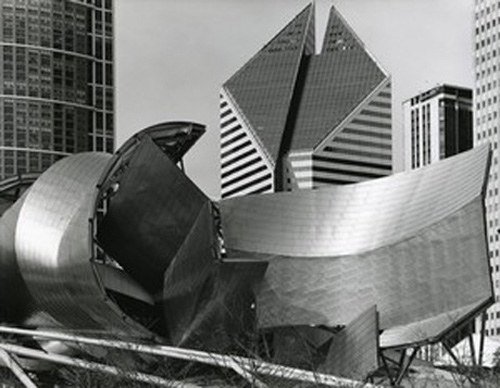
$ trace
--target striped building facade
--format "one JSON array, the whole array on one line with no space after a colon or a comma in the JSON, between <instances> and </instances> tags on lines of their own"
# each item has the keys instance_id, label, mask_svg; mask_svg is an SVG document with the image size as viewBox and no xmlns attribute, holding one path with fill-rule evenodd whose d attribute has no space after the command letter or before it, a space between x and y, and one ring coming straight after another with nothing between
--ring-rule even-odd
<instances>
[{"instance_id":1,"label":"striped building facade","mask_svg":"<svg viewBox=\"0 0 500 388\"><path fill-rule=\"evenodd\" d=\"M222 198L242 195L319 187L323 185L355 183L392 174L391 79L368 52L362 43L335 8L331 9L321 53L315 55L315 36L314 7L310 4L223 85L220 95Z\"/></svg>"},{"instance_id":2,"label":"striped building facade","mask_svg":"<svg viewBox=\"0 0 500 388\"><path fill-rule=\"evenodd\" d=\"M444 84L433 88L417 95L403 102L403 129L405 170L415 169L473 148L472 97L472 89Z\"/></svg>"},{"instance_id":3,"label":"striped building facade","mask_svg":"<svg viewBox=\"0 0 500 388\"><path fill-rule=\"evenodd\" d=\"M486 336L500 337L500 204L500 175L499 166L500 152L499 148L500 90L499 74L500 70L499 60L500 56L500 6L496 0L476 0L474 8L475 26L475 80L474 103L474 147L488 142L492 150L492 156L491 165L485 200L486 216L491 273L495 293L496 303L488 311L486 318ZM480 324L475 327L480 328Z\"/></svg>"}]
</instances>

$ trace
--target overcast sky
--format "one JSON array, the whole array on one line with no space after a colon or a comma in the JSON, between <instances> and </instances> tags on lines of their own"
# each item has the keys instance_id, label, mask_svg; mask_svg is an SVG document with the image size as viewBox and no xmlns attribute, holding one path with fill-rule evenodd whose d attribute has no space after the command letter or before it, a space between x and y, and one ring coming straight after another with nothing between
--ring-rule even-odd
<instances>
[{"instance_id":1,"label":"overcast sky","mask_svg":"<svg viewBox=\"0 0 500 388\"><path fill-rule=\"evenodd\" d=\"M189 154L185 164L188 174L211 198L219 198L218 94L221 85L298 13L308 4L308 0L115 0L117 84L117 145L121 144L130 136L142 128L163 121L183 120L194 121L207 125L207 132ZM473 66L473 0L316 0L317 36L323 36L329 7L333 4L344 16L382 66L391 74L393 82L393 105L396 166L402 165L398 152L401 147L401 101L441 83L472 87L474 79Z\"/></svg>"}]
</instances>

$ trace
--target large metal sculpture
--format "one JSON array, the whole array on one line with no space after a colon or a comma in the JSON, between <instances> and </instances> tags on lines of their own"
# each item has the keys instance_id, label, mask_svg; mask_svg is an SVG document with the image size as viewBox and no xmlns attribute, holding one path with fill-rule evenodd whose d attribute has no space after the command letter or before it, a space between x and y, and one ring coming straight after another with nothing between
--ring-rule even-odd
<instances>
[{"instance_id":1,"label":"large metal sculpture","mask_svg":"<svg viewBox=\"0 0 500 388\"><path fill-rule=\"evenodd\" d=\"M441 341L463 327L493 302L485 234L483 198L489 163L489 148L481 147L417 171L348 186L235 198L217 203L210 200L187 178L182 169L182 157L204 131L203 125L181 122L160 124L138 133L114 155L86 153L64 158L42 175L0 219L0 257L2 320L17 324L111 333L129 338L149 338L167 344L211 350L228 350L247 333L257 331L270 341L274 354L285 363L304 366L301 360L284 358L292 349L311 348L319 355L309 362L323 371L361 377L380 366L379 349L402 349Z\"/></svg>"}]
</instances>

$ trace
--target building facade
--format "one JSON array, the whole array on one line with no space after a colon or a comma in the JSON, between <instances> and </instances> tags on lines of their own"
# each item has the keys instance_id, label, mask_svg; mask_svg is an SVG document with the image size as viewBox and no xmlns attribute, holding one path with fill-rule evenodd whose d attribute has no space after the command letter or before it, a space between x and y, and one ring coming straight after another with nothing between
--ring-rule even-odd
<instances>
[{"instance_id":1,"label":"building facade","mask_svg":"<svg viewBox=\"0 0 500 388\"><path fill-rule=\"evenodd\" d=\"M392 172L391 81L388 75L370 54L351 28L335 8L331 9L321 53L316 55L314 9L312 3L300 13L223 85L220 96L222 197L319 187L323 185L354 183L388 175Z\"/></svg>"},{"instance_id":2,"label":"building facade","mask_svg":"<svg viewBox=\"0 0 500 388\"><path fill-rule=\"evenodd\" d=\"M28 172L41 172L62 157L77 152L93 150L112 152L114 147L113 9L112 0L0 0L0 179Z\"/></svg>"},{"instance_id":3,"label":"building facade","mask_svg":"<svg viewBox=\"0 0 500 388\"><path fill-rule=\"evenodd\" d=\"M474 144L490 143L493 152L488 184L486 190L485 204L487 215L488 238L491 270L497 303L488 311L486 325L487 334L491 336L500 336L500 285L500 226L499 221L500 217L499 172L499 151L498 147L499 137L500 84L498 76L500 72L499 58L500 54L500 6L496 0L475 0L475 80L474 111Z\"/></svg>"},{"instance_id":4,"label":"building facade","mask_svg":"<svg viewBox=\"0 0 500 388\"><path fill-rule=\"evenodd\" d=\"M472 148L473 144L472 111L472 89L446 85L440 85L403 102L404 161L406 170L421 167Z\"/></svg>"}]
</instances>

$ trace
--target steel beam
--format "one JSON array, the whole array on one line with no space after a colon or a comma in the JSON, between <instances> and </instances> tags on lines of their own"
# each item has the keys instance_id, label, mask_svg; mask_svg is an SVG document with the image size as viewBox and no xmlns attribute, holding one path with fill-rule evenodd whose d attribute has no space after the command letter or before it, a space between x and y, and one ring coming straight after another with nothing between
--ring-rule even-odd
<instances>
[{"instance_id":1,"label":"steel beam","mask_svg":"<svg viewBox=\"0 0 500 388\"><path fill-rule=\"evenodd\" d=\"M59 340L65 342L72 342L105 347L158 356L175 358L181 360L197 362L220 367L233 369L232 365L235 362L245 369L255 374L268 375L273 377L325 385L335 387L339 386L350 387L359 387L359 381L314 372L261 361L244 357L222 355L220 354L196 350L185 349L168 346L154 345L148 345L116 340L97 339L60 333L43 331L22 329L4 326L0 326L0 332L21 335L25 335L34 338L42 338ZM363 388L374 388L378 385L368 384L364 384Z\"/></svg>"},{"instance_id":2,"label":"steel beam","mask_svg":"<svg viewBox=\"0 0 500 388\"><path fill-rule=\"evenodd\" d=\"M0 344L0 350L30 358L37 359L80 368L87 369L92 371L104 373L124 378L128 380L143 382L165 387L186 388L200 388L197 385L170 380L159 377L138 372L132 372L111 366L76 358L54 354L49 354L42 351L28 348L16 345L6 344ZM37 387L34 384L32 387Z\"/></svg>"},{"instance_id":3,"label":"steel beam","mask_svg":"<svg viewBox=\"0 0 500 388\"><path fill-rule=\"evenodd\" d=\"M484 344L485 334L485 330L487 314L486 312L483 312L481 316L481 324L480 341L479 352L478 365L482 367L483 358Z\"/></svg>"},{"instance_id":4,"label":"steel beam","mask_svg":"<svg viewBox=\"0 0 500 388\"><path fill-rule=\"evenodd\" d=\"M395 385L399 385L406 374L414 359L418 351L418 349L419 348L415 347L412 352L406 363L406 364L402 370L401 369L398 377L395 382ZM403 351L404 354L407 352ZM401 358L404 360L404 357Z\"/></svg>"},{"instance_id":5,"label":"steel beam","mask_svg":"<svg viewBox=\"0 0 500 388\"><path fill-rule=\"evenodd\" d=\"M37 388L37 386L24 371L22 367L15 358L10 355L6 350L0 348L0 358L3 362L13 373L23 385L27 388Z\"/></svg>"}]
</instances>

